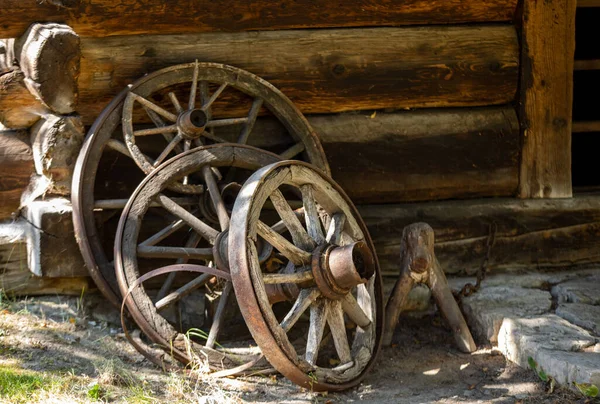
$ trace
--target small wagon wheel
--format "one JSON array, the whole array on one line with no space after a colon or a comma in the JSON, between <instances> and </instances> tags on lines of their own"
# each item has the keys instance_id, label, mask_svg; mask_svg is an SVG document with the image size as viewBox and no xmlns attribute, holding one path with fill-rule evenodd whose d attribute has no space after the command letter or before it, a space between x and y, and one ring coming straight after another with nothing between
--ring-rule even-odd
<instances>
[{"instance_id":1,"label":"small wagon wheel","mask_svg":"<svg viewBox=\"0 0 600 404\"><path fill-rule=\"evenodd\" d=\"M133 193L122 213L115 241L115 269L121 293L125 296L142 274L140 262L150 263L149 269L153 270L166 264L212 266L227 273L227 238L229 227L229 210L222 194L222 189L228 190L215 175L215 169L225 173L230 170L253 172L261 167L280 160L279 156L253 147L231 144L220 144L193 149L170 159L147 176ZM195 334L205 336L204 344L193 343L165 319L161 311L203 286L213 278L210 274L199 275L176 288L172 287L174 271L164 281L160 289L166 292L152 299L143 284L130 291L126 304L129 312L142 331L152 340L185 365L195 356L192 352L200 350L214 370L239 366L241 362L250 360L260 352L258 348L229 350L223 347L218 338L223 325L225 307L235 301L231 281L223 282L221 293L210 329L199 331L200 327L195 327ZM198 180L196 184L205 187L209 195L213 211L218 218L216 227L209 223L187 206L181 206L169 196L169 186L186 177ZM148 237L140 237L148 211L155 203L173 218L166 226ZM272 249L265 243L262 252L263 261L270 257Z\"/></svg>"},{"instance_id":2,"label":"small wagon wheel","mask_svg":"<svg viewBox=\"0 0 600 404\"><path fill-rule=\"evenodd\" d=\"M216 63L189 63L166 68L147 75L123 90L103 111L92 126L82 148L75 167L72 196L74 224L76 235L86 266L99 289L117 308L121 302L112 260L112 234L117 223L107 218L116 216L124 206L136 185L161 162L192 147L230 141L259 147L274 152L284 158L294 158L308 161L328 173L329 169L323 150L317 137L305 118L290 100L268 82L244 70ZM285 135L274 138L257 133L255 126L261 108L274 116L273 124L284 126ZM179 182L171 184L169 188L184 194L202 193L201 187L189 183L185 176ZM106 234L102 234L99 214L106 223ZM137 123L148 122L150 127L139 129ZM128 184L120 180L126 176L135 177ZM236 103L243 97L247 104ZM219 132L227 130L227 136Z\"/></svg>"},{"instance_id":3,"label":"small wagon wheel","mask_svg":"<svg viewBox=\"0 0 600 404\"><path fill-rule=\"evenodd\" d=\"M271 364L284 375L299 385L316 390L340 390L354 386L363 378L375 359L380 346L383 322L381 276L373 245L366 228L356 210L342 190L331 180L305 163L284 161L260 169L250 177L242 188L235 203L231 219L229 242L229 258L232 280L241 311L254 338ZM259 262L256 242L259 236L266 241L283 257L285 268L277 273L266 273ZM284 316L277 317L269 299L273 289L281 289L291 297L296 296L293 306ZM286 235L279 234L266 222L265 207L268 202L274 205L282 222L289 231ZM305 225L293 214L288 200L290 188L301 192L304 211ZM299 321L305 312L309 312L310 320L308 326ZM331 342L323 341L326 328L330 330ZM298 343L298 333L305 338Z\"/></svg>"}]
</instances>

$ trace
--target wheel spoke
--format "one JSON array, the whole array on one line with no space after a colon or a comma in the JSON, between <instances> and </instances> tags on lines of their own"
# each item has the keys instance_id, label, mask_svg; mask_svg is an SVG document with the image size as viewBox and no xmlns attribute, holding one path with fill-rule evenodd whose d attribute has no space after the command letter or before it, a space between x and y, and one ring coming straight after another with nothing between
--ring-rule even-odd
<instances>
[{"instance_id":1,"label":"wheel spoke","mask_svg":"<svg viewBox=\"0 0 600 404\"><path fill-rule=\"evenodd\" d=\"M176 122L178 117L170 112L148 100L132 92L130 93L134 98L134 99L144 106L152 110L164 118L172 122Z\"/></svg>"},{"instance_id":2,"label":"wheel spoke","mask_svg":"<svg viewBox=\"0 0 600 404\"><path fill-rule=\"evenodd\" d=\"M194 248L176 247L154 246L143 246L138 246L137 251L138 258L171 258L180 259L178 258L201 260L213 259L212 248Z\"/></svg>"},{"instance_id":3,"label":"wheel spoke","mask_svg":"<svg viewBox=\"0 0 600 404\"><path fill-rule=\"evenodd\" d=\"M179 220L173 222L139 244L139 246L153 246L174 233L178 230L182 228L185 223L183 220L179 219Z\"/></svg>"},{"instance_id":4,"label":"wheel spoke","mask_svg":"<svg viewBox=\"0 0 600 404\"><path fill-rule=\"evenodd\" d=\"M239 118L232 118L213 120L209 121L206 125L206 127L212 128L213 127L221 127L230 125L234 125L244 123L248 121L248 117L243 117Z\"/></svg>"},{"instance_id":5,"label":"wheel spoke","mask_svg":"<svg viewBox=\"0 0 600 404\"><path fill-rule=\"evenodd\" d=\"M263 277L263 283L267 284L295 283L294 284L310 281L313 279L312 271L308 267L307 269L292 273L265 274Z\"/></svg>"},{"instance_id":6,"label":"wheel spoke","mask_svg":"<svg viewBox=\"0 0 600 404\"><path fill-rule=\"evenodd\" d=\"M107 142L106 146L130 158L131 158L131 155L129 150L126 145L122 142L115 139L111 139Z\"/></svg>"},{"instance_id":7,"label":"wheel spoke","mask_svg":"<svg viewBox=\"0 0 600 404\"><path fill-rule=\"evenodd\" d=\"M107 199L103 200L96 200L94 203L94 209L123 209L126 205L128 201L127 199ZM184 197L182 198L173 198L173 201L183 206L189 206L197 204L197 199ZM157 207L161 205L156 202L151 202L150 207Z\"/></svg>"},{"instance_id":8,"label":"wheel spoke","mask_svg":"<svg viewBox=\"0 0 600 404\"><path fill-rule=\"evenodd\" d=\"M196 97L198 82L198 78L199 70L198 61L196 60L195 62L193 74L192 83L190 90L190 95L188 105L188 110L191 110L195 108Z\"/></svg>"},{"instance_id":9,"label":"wheel spoke","mask_svg":"<svg viewBox=\"0 0 600 404\"><path fill-rule=\"evenodd\" d=\"M155 306L157 310L161 310L191 293L205 284L209 280L214 276L210 274L202 274L178 289L156 302Z\"/></svg>"},{"instance_id":10,"label":"wheel spoke","mask_svg":"<svg viewBox=\"0 0 600 404\"><path fill-rule=\"evenodd\" d=\"M208 348L213 348L220 330L221 324L223 320L228 301L232 291L233 283L229 281L225 285L218 303L215 313L214 319L210 329L208 337L205 346Z\"/></svg>"},{"instance_id":11,"label":"wheel spoke","mask_svg":"<svg viewBox=\"0 0 600 404\"><path fill-rule=\"evenodd\" d=\"M325 240L321 226L321 222L318 213L315 198L314 200L313 187L309 183L300 187L302 195L304 209L305 211L305 220L308 233L313 240L320 246Z\"/></svg>"},{"instance_id":12,"label":"wheel spoke","mask_svg":"<svg viewBox=\"0 0 600 404\"><path fill-rule=\"evenodd\" d=\"M208 82L206 81L201 81L200 84L199 89L200 87L200 94L202 107L203 109L209 99L209 89Z\"/></svg>"},{"instance_id":13,"label":"wheel spoke","mask_svg":"<svg viewBox=\"0 0 600 404\"><path fill-rule=\"evenodd\" d=\"M360 327L365 328L371 324L371 320L367 315L362 309L352 294L348 292L341 301L343 311L347 314L351 321L352 321Z\"/></svg>"},{"instance_id":14,"label":"wheel spoke","mask_svg":"<svg viewBox=\"0 0 600 404\"><path fill-rule=\"evenodd\" d=\"M274 231L268 226L261 221L258 221L257 226L257 231L259 235L293 263L298 266L308 265L311 260L311 254L295 246L278 233Z\"/></svg>"},{"instance_id":15,"label":"wheel spoke","mask_svg":"<svg viewBox=\"0 0 600 404\"><path fill-rule=\"evenodd\" d=\"M311 305L310 310L310 324L307 338L307 342L305 355L305 359L310 365L315 366L318 356L319 349L326 323L328 308L328 303L326 299L320 299Z\"/></svg>"},{"instance_id":16,"label":"wheel spoke","mask_svg":"<svg viewBox=\"0 0 600 404\"><path fill-rule=\"evenodd\" d=\"M208 189L209 194L218 217L221 231L226 231L229 227L229 218L224 202L222 198L212 170L209 165L204 165L202 169L202 173Z\"/></svg>"},{"instance_id":17,"label":"wheel spoke","mask_svg":"<svg viewBox=\"0 0 600 404\"><path fill-rule=\"evenodd\" d=\"M340 245L342 233L346 222L346 216L342 213L337 213L332 216L330 221L328 230L327 232L326 241L331 244Z\"/></svg>"},{"instance_id":18,"label":"wheel spoke","mask_svg":"<svg viewBox=\"0 0 600 404\"><path fill-rule=\"evenodd\" d=\"M227 140L217 136L215 136L212 132L206 131L201 135L203 136L214 141L218 143L228 143L228 141Z\"/></svg>"},{"instance_id":19,"label":"wheel spoke","mask_svg":"<svg viewBox=\"0 0 600 404\"><path fill-rule=\"evenodd\" d=\"M168 96L176 110L179 114L183 112L184 112L184 110L179 101L175 93L174 92L170 92L169 91Z\"/></svg>"},{"instance_id":20,"label":"wheel spoke","mask_svg":"<svg viewBox=\"0 0 600 404\"><path fill-rule=\"evenodd\" d=\"M327 319L332 335L335 347L341 364L344 364L351 361L352 359L344 321L344 313L340 301L331 301Z\"/></svg>"},{"instance_id":21,"label":"wheel spoke","mask_svg":"<svg viewBox=\"0 0 600 404\"><path fill-rule=\"evenodd\" d=\"M176 277L177 272L172 272L168 274L167 278L161 287L157 295L156 300L159 301L167 295L171 289L173 283ZM201 239L197 233L193 232L192 233L185 244L185 248L196 248L198 244ZM175 264L185 264L189 261L187 257L185 258L179 258Z\"/></svg>"},{"instance_id":22,"label":"wheel spoke","mask_svg":"<svg viewBox=\"0 0 600 404\"><path fill-rule=\"evenodd\" d=\"M287 332L292 328L306 310L320 295L320 291L316 288L309 289L302 289L299 294L293 306L281 323L281 327Z\"/></svg>"},{"instance_id":23,"label":"wheel spoke","mask_svg":"<svg viewBox=\"0 0 600 404\"><path fill-rule=\"evenodd\" d=\"M287 229L288 229L284 221L280 219L280 221L271 226L272 230L276 232L281 234L282 233ZM304 208L302 207L297 209L293 210L294 215L300 220L304 220Z\"/></svg>"},{"instance_id":24,"label":"wheel spoke","mask_svg":"<svg viewBox=\"0 0 600 404\"><path fill-rule=\"evenodd\" d=\"M175 133L179 130L177 125L168 125L170 126L157 127L155 128L143 129L132 132L134 136L144 136L160 134L167 133Z\"/></svg>"},{"instance_id":25,"label":"wheel spoke","mask_svg":"<svg viewBox=\"0 0 600 404\"><path fill-rule=\"evenodd\" d=\"M173 150L182 139L182 138L181 134L176 135L173 139L165 148L157 158L152 165L156 167L162 163L165 159Z\"/></svg>"},{"instance_id":26,"label":"wheel spoke","mask_svg":"<svg viewBox=\"0 0 600 404\"><path fill-rule=\"evenodd\" d=\"M145 111L157 128L160 128L168 126L162 118L155 112L146 107L143 107ZM173 138L173 134L165 132L161 132L164 138L167 142L171 142ZM181 148L177 145L175 150L179 153L181 152Z\"/></svg>"},{"instance_id":27,"label":"wheel spoke","mask_svg":"<svg viewBox=\"0 0 600 404\"><path fill-rule=\"evenodd\" d=\"M212 95L205 105L202 106L202 109L205 110L209 109L215 101L225 89L227 86L226 82L220 86Z\"/></svg>"},{"instance_id":28,"label":"wheel spoke","mask_svg":"<svg viewBox=\"0 0 600 404\"><path fill-rule=\"evenodd\" d=\"M263 100L259 98L255 98L249 112L246 123L236 143L242 144L246 144L249 136L252 130L257 118L258 114L263 103Z\"/></svg>"},{"instance_id":29,"label":"wheel spoke","mask_svg":"<svg viewBox=\"0 0 600 404\"><path fill-rule=\"evenodd\" d=\"M168 211L183 220L197 232L212 244L213 244L218 234L218 231L209 226L198 218L180 206L171 199L164 195L160 194L157 198L158 203Z\"/></svg>"},{"instance_id":30,"label":"wheel spoke","mask_svg":"<svg viewBox=\"0 0 600 404\"><path fill-rule=\"evenodd\" d=\"M293 240L294 244L307 251L312 251L316 246L314 241L310 237L304 228L300 221L279 189L277 189L270 195L270 199L283 222L289 231Z\"/></svg>"},{"instance_id":31,"label":"wheel spoke","mask_svg":"<svg viewBox=\"0 0 600 404\"><path fill-rule=\"evenodd\" d=\"M299 142L287 149L279 155L283 160L287 160L291 159L297 155L305 150L305 146L303 142Z\"/></svg>"}]
</instances>

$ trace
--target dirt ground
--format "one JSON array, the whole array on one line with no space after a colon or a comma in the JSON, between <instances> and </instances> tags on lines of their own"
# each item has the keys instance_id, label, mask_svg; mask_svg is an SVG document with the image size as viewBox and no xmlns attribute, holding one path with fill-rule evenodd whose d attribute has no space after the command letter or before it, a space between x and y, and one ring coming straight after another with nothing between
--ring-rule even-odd
<instances>
[{"instance_id":1,"label":"dirt ground","mask_svg":"<svg viewBox=\"0 0 600 404\"><path fill-rule=\"evenodd\" d=\"M177 373L164 373L140 356L124 338L116 320L118 314L109 310L98 296L88 295L80 298L66 297L42 297L16 300L3 298L0 304L0 402L53 402L175 403L181 402L216 403L246 402L269 403L422 403L579 403L591 402L570 391L558 388L552 394L530 369L521 369L507 362L502 355L489 348L483 348L471 355L461 353L454 348L452 337L437 315L414 320L405 317L391 347L383 349L374 370L357 388L341 393L318 394L299 388L280 376L213 380L205 377L199 383Z\"/></svg>"}]
</instances>

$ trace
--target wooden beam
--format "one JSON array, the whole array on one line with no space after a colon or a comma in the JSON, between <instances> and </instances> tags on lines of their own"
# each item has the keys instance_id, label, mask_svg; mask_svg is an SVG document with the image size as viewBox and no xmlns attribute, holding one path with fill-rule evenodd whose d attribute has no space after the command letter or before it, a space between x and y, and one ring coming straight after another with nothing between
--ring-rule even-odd
<instances>
[{"instance_id":1,"label":"wooden beam","mask_svg":"<svg viewBox=\"0 0 600 404\"><path fill-rule=\"evenodd\" d=\"M532 0L525 0L523 6L522 26L521 87L521 120L523 132L523 147L520 174L520 189L519 194L521 198L556 198L572 196L571 175L571 127L573 92L573 72L575 41L575 22L576 0L559 0L551 2L543 2Z\"/></svg>"},{"instance_id":2,"label":"wooden beam","mask_svg":"<svg viewBox=\"0 0 600 404\"><path fill-rule=\"evenodd\" d=\"M157 34L177 34L219 31L247 31L304 28L379 26L394 26L412 24L441 24L471 22L510 21L514 16L517 0L451 0L439 1L417 0L385 0L376 2L365 0L338 2L324 2L284 0L276 2L267 1L249 2L240 0L175 2L167 0L143 0L132 3L119 0L104 0L100 2L91 0L67 1L5 0L0 11L3 35L10 37L18 37L34 22L59 22L69 24L79 35L102 37L116 35Z\"/></svg>"},{"instance_id":3,"label":"wooden beam","mask_svg":"<svg viewBox=\"0 0 600 404\"><path fill-rule=\"evenodd\" d=\"M596 7L600 7L600 0L577 0L577 7L585 8Z\"/></svg>"},{"instance_id":4,"label":"wooden beam","mask_svg":"<svg viewBox=\"0 0 600 404\"><path fill-rule=\"evenodd\" d=\"M327 113L354 110L393 108L473 106L508 103L514 101L518 79L518 41L515 29L510 25L484 25L476 26L344 29L186 35L134 36L103 38L82 38L81 74L79 78L80 95L78 112L87 124L91 123L114 96L134 80L157 69L194 60L209 61L228 64L248 70L270 81L281 90L305 113ZM247 114L247 105L234 97L225 105L215 104L215 110L226 110L230 115Z\"/></svg>"},{"instance_id":5,"label":"wooden beam","mask_svg":"<svg viewBox=\"0 0 600 404\"><path fill-rule=\"evenodd\" d=\"M596 246L600 243L600 195L596 194L567 199L541 200L491 199L422 203L416 204L359 206L359 210L368 227L375 244L379 260L384 270L397 272L402 229L409 224L420 221L430 224L435 232L437 256L446 273L472 274L477 271L487 252L487 243L491 226L496 229L496 241L492 249L488 266L492 270L531 270L600 262Z\"/></svg>"},{"instance_id":6,"label":"wooden beam","mask_svg":"<svg viewBox=\"0 0 600 404\"><path fill-rule=\"evenodd\" d=\"M586 70L600 70L600 59L593 59L589 60L575 60L574 65L574 69L575 71Z\"/></svg>"},{"instance_id":7,"label":"wooden beam","mask_svg":"<svg viewBox=\"0 0 600 404\"><path fill-rule=\"evenodd\" d=\"M28 136L26 132L6 131L0 131L0 170L2 174L0 177L0 219L5 218L10 218L12 213L18 210L20 203L21 194L25 190L29 183L31 175L34 171L32 151L27 141Z\"/></svg>"},{"instance_id":8,"label":"wooden beam","mask_svg":"<svg viewBox=\"0 0 600 404\"><path fill-rule=\"evenodd\" d=\"M572 123L572 133L598 132L600 132L600 121L576 121Z\"/></svg>"}]
</instances>

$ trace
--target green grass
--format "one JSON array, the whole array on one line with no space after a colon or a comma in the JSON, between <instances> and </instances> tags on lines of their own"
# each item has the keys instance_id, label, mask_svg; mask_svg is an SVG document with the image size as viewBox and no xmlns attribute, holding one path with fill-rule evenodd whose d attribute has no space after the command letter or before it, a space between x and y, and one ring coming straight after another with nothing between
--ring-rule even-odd
<instances>
[{"instance_id":1,"label":"green grass","mask_svg":"<svg viewBox=\"0 0 600 404\"><path fill-rule=\"evenodd\" d=\"M4 367L0 367L0 398L9 399L14 402L27 402L35 392L44 389L49 389L54 388L56 382L51 378L31 372L22 371Z\"/></svg>"}]
</instances>

